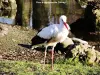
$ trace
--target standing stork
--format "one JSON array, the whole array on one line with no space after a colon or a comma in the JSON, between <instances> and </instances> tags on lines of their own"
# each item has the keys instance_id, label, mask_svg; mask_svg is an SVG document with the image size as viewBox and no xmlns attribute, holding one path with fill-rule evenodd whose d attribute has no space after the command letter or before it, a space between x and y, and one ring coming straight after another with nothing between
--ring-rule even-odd
<instances>
[{"instance_id":1,"label":"standing stork","mask_svg":"<svg viewBox=\"0 0 100 75\"><path fill-rule=\"evenodd\" d=\"M68 24L66 23L67 19L68 18L64 15L61 15L59 19L59 24L55 24L49 25L49 26L44 28L34 37L33 37L31 41L32 41L31 47L42 43L45 43L45 50L44 63L45 65L45 61L46 55L48 53L46 53L48 46L52 46L52 58L51 56L52 62L52 70L53 68L53 58L54 48L58 42L63 42L67 37L69 33L70 28Z\"/></svg>"}]
</instances>

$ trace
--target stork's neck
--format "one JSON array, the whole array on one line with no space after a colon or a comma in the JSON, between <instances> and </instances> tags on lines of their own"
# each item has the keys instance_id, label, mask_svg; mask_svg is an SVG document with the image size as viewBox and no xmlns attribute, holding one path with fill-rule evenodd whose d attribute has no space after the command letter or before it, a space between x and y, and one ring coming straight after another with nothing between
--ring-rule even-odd
<instances>
[{"instance_id":1,"label":"stork's neck","mask_svg":"<svg viewBox=\"0 0 100 75\"><path fill-rule=\"evenodd\" d=\"M66 28L63 22L61 20L60 25L60 29L66 29Z\"/></svg>"},{"instance_id":2,"label":"stork's neck","mask_svg":"<svg viewBox=\"0 0 100 75\"><path fill-rule=\"evenodd\" d=\"M64 26L63 22L62 21L61 19L59 24L62 29Z\"/></svg>"}]
</instances>

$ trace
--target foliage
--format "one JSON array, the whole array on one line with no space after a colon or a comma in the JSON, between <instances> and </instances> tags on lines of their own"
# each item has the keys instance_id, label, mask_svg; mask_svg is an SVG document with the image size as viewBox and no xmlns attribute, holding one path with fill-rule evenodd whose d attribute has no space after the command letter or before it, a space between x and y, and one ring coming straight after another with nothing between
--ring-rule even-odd
<instances>
[{"instance_id":1,"label":"foliage","mask_svg":"<svg viewBox=\"0 0 100 75\"><path fill-rule=\"evenodd\" d=\"M97 23L96 27L98 31L99 30L100 32L100 23Z\"/></svg>"},{"instance_id":2,"label":"foliage","mask_svg":"<svg viewBox=\"0 0 100 75\"><path fill-rule=\"evenodd\" d=\"M35 53L33 52L34 50L31 50L30 49L29 50L27 48L23 48L23 47L18 46L17 44L22 43L22 44L26 44L30 42L31 37L33 37L33 33L34 35L36 34L36 31L32 31L30 30L29 32L28 30L25 29L25 30L23 29L22 31L20 27L13 26L13 27L10 26L10 27L8 27L9 33L5 37L0 37L1 40L0 41L1 44L0 44L0 50L2 50L0 52L3 52L0 54L0 59L1 61L0 61L0 75L94 75L95 74L95 75L99 75L100 74L100 66L97 65L91 67L91 66L89 66L85 64L82 64L82 63L78 62L79 60L78 60L78 57L74 59L74 61L73 61L73 58L65 59L65 57L62 55L54 61L54 70L53 71L51 70L51 64L46 64L43 71L43 64L40 64L40 63L35 63L36 62L36 59L39 61L40 61L43 57L41 57L41 53L40 56L38 56L39 54L36 52L36 55L35 56L28 56L28 55L31 55ZM31 58L31 61L29 61L29 58ZM21 61L16 61L16 60L21 60ZM11 61L11 60L15 60L15 61ZM10 56L13 56L10 58ZM38 57L35 57L35 56L38 56ZM3 59L6 59L6 60L3 60ZM9 61L7 61L7 58ZM24 61L24 60L27 60L27 61ZM4 56L6 56L5 58ZM41 57L41 59L39 57ZM42 54L45 55L42 53ZM20 58L17 58L20 57ZM28 53L28 52L30 52ZM15 57L17 57L15 58ZM6 25L5 25L6 26ZM26 50L25 49L26 49ZM27 52L27 53L26 53ZM34 57L35 57L35 58ZM27 59L26 59L27 58ZM2 59L2 60L1 60ZM23 61L22 60L23 60ZM31 62L32 61L32 62Z\"/></svg>"},{"instance_id":3,"label":"foliage","mask_svg":"<svg viewBox=\"0 0 100 75\"><path fill-rule=\"evenodd\" d=\"M98 66L92 66L92 67L85 65L79 64L81 63L74 64L74 62L71 62L71 59L67 60L66 60L64 64L54 64L54 69L52 72L50 64L45 65L45 67L43 70L43 64L30 62L28 61L0 61L0 74L7 74L22 75L95 75L93 74L98 75L100 74L100 69L99 71L100 67Z\"/></svg>"}]
</instances>

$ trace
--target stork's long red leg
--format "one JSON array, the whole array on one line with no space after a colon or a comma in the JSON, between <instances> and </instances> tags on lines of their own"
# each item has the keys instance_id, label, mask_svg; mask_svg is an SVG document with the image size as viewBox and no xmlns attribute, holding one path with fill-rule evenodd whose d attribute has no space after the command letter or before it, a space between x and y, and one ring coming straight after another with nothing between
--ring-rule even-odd
<instances>
[{"instance_id":1,"label":"stork's long red leg","mask_svg":"<svg viewBox=\"0 0 100 75\"><path fill-rule=\"evenodd\" d=\"M46 45L45 52L44 60L44 64L45 66L45 62L47 51L47 47Z\"/></svg>"},{"instance_id":2,"label":"stork's long red leg","mask_svg":"<svg viewBox=\"0 0 100 75\"><path fill-rule=\"evenodd\" d=\"M50 66L52 66L52 70L53 70L53 66L54 56L54 46L52 49L52 58L51 56L52 61L52 65Z\"/></svg>"}]
</instances>

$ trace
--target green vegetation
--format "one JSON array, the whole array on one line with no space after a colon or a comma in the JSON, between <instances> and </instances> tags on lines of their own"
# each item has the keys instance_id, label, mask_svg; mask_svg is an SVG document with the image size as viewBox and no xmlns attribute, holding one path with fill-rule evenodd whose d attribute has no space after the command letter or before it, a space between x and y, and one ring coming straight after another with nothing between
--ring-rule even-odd
<instances>
[{"instance_id":1,"label":"green vegetation","mask_svg":"<svg viewBox=\"0 0 100 75\"><path fill-rule=\"evenodd\" d=\"M54 66L54 70L52 72L51 68L51 64L50 63L45 65L44 70L43 68L43 64L40 63L43 63L42 60L44 56L44 53L40 51L37 51L26 48L26 46L28 46L29 45L31 41L30 41L32 37L36 34L36 31L34 30L29 29L18 26L11 26L11 25L9 26L5 24L0 24L1 25L5 25L6 28L8 28L8 34L7 34L4 36L0 37L0 61L1 59L0 64L0 75L5 75L3 74L8 75L99 75L100 73L100 66L98 65L91 66L87 65L84 63L79 62L79 59L77 59L77 56L73 61L72 58L68 59L69 58L65 59L64 55L55 56L57 55L55 54ZM47 58L50 58L48 54ZM19 45L17 44L21 44L24 46ZM50 60L52 59L47 59Z\"/></svg>"},{"instance_id":2,"label":"green vegetation","mask_svg":"<svg viewBox=\"0 0 100 75\"><path fill-rule=\"evenodd\" d=\"M50 64L46 64L44 70L43 68L43 64L37 63L26 61L0 61L0 74L4 73L7 74L22 75L99 75L100 73L100 67L98 66L94 66L90 67L92 66L82 65L81 63L77 63L77 65L75 62L71 62L70 58L69 60L65 61L67 63L61 64L62 63L56 64L54 64L54 68L53 72L51 69L51 65Z\"/></svg>"}]
</instances>

